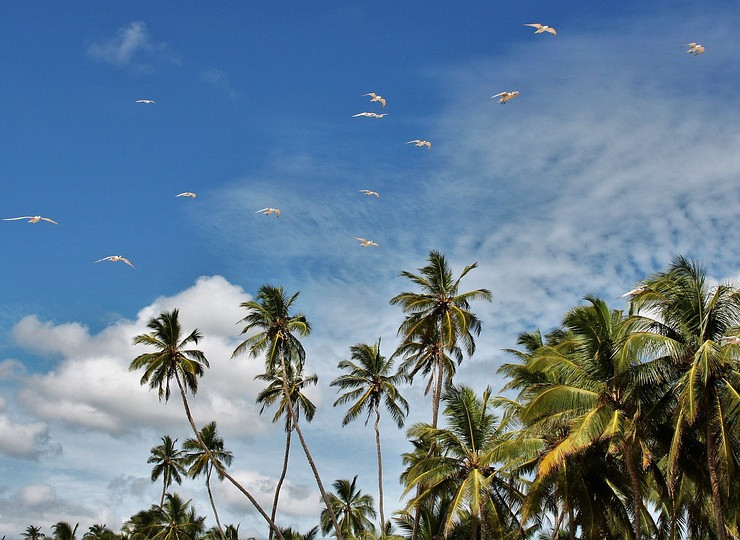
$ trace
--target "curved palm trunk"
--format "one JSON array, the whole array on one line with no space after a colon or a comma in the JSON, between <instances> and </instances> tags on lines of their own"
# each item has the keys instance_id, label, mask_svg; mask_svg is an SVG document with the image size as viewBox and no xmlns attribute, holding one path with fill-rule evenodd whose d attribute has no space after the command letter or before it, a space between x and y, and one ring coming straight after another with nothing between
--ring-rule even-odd
<instances>
[{"instance_id":1,"label":"curved palm trunk","mask_svg":"<svg viewBox=\"0 0 740 540\"><path fill-rule=\"evenodd\" d=\"M556 511L556 519L553 528L553 536L552 534L551 540L555 540L558 538L559 534L560 526L563 518L564 512L562 511L557 511L557 508Z\"/></svg>"},{"instance_id":2,"label":"curved palm trunk","mask_svg":"<svg viewBox=\"0 0 740 540\"><path fill-rule=\"evenodd\" d=\"M291 439L291 433L293 429L292 425L286 426L287 430L286 437L285 451L282 470L278 481L276 487L271 514L271 521L275 522L276 513L278 505L280 490L287 473ZM272 540L273 536L273 531L271 528L268 539ZM290 419L288 419L288 423L290 423Z\"/></svg>"},{"instance_id":3,"label":"curved palm trunk","mask_svg":"<svg viewBox=\"0 0 740 540\"><path fill-rule=\"evenodd\" d=\"M625 455L627 468L632 486L634 511L634 524L635 540L641 540L642 536L642 518L643 506L641 486L635 470L634 457L635 450L633 445L629 445L626 450Z\"/></svg>"},{"instance_id":4,"label":"curved palm trunk","mask_svg":"<svg viewBox=\"0 0 740 540\"><path fill-rule=\"evenodd\" d=\"M220 462L213 454L204 442L197 428L191 413L184 388L178 372L175 370L175 376L181 395L186 415L191 427L202 450L206 453L216 469L221 475L229 480L239 491L243 493L266 521L274 531L280 540L285 540L279 529L262 508L253 496L235 479L229 474Z\"/></svg>"},{"instance_id":5,"label":"curved palm trunk","mask_svg":"<svg viewBox=\"0 0 740 540\"><path fill-rule=\"evenodd\" d=\"M715 453L716 453L715 444L710 422L707 422L706 434L707 456L707 462L710 475L710 479L712 494L712 503L716 525L718 540L727 540L726 531L724 521L723 512Z\"/></svg>"},{"instance_id":6,"label":"curved palm trunk","mask_svg":"<svg viewBox=\"0 0 740 540\"><path fill-rule=\"evenodd\" d=\"M375 427L376 443L377 452L378 474L379 504L380 528L381 538L385 538L385 520L384 515L383 492L382 469L382 463L381 446L379 426L380 415L377 403L375 405L376 417L374 427Z\"/></svg>"},{"instance_id":7,"label":"curved palm trunk","mask_svg":"<svg viewBox=\"0 0 740 540\"><path fill-rule=\"evenodd\" d=\"M169 486L168 476L168 472L166 469L163 475L163 487L160 502L160 508L162 507L168 484Z\"/></svg>"},{"instance_id":8,"label":"curved palm trunk","mask_svg":"<svg viewBox=\"0 0 740 540\"><path fill-rule=\"evenodd\" d=\"M287 372L285 359L282 349L280 352L280 359L282 370L282 381L284 396L288 405L288 410L292 422L300 441L308 462L314 475L323 500L335 529L338 540L345 540L341 531L335 514L331 506L330 501L321 481L321 479L314 461L306 443L295 412L290 394L287 378Z\"/></svg>"},{"instance_id":9,"label":"curved palm trunk","mask_svg":"<svg viewBox=\"0 0 740 540\"><path fill-rule=\"evenodd\" d=\"M214 502L210 485L211 467L208 467L206 473L206 483L207 491L211 505L214 515L218 530L222 540L226 540L220 521L218 513Z\"/></svg>"}]
</instances>

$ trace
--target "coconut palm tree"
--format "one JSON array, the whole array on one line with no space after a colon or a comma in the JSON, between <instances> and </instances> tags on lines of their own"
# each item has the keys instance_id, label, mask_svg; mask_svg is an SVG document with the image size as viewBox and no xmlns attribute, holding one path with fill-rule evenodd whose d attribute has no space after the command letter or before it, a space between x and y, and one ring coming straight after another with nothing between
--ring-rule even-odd
<instances>
[{"instance_id":1,"label":"coconut palm tree","mask_svg":"<svg viewBox=\"0 0 740 540\"><path fill-rule=\"evenodd\" d=\"M87 532L82 536L83 540L118 540L120 537L113 530L109 528L104 524L94 524L89 527Z\"/></svg>"},{"instance_id":2,"label":"coconut palm tree","mask_svg":"<svg viewBox=\"0 0 740 540\"><path fill-rule=\"evenodd\" d=\"M205 476L206 486L217 527L222 540L226 540L213 498L210 481L214 466L209 454L203 450L198 439L189 437L182 446L185 454L185 461L189 466L187 473L192 479L202 475ZM230 466L233 460L233 454L224 448L224 442L217 432L216 421L205 425L200 432L200 439L208 449L211 455L226 466ZM224 477L220 472L216 471L219 480L222 481Z\"/></svg>"},{"instance_id":3,"label":"coconut palm tree","mask_svg":"<svg viewBox=\"0 0 740 540\"><path fill-rule=\"evenodd\" d=\"M418 292L403 292L390 300L391 305L400 305L406 316L398 331L403 340L401 347L420 339L424 340L430 345L435 344L436 350L427 355L430 360L436 363L435 386L432 399L433 406L432 425L436 427L443 383L446 379L443 362L444 352L453 353L461 361L460 347L469 355L474 354L475 346L474 335L479 335L481 328L480 320L470 311L470 302L477 300L492 301L491 291L482 288L467 292L459 292L461 279L477 266L477 262L465 267L459 276L455 279L444 255L437 251L430 251L427 265L419 269L419 274L404 271L400 274L422 289Z\"/></svg>"},{"instance_id":4,"label":"coconut palm tree","mask_svg":"<svg viewBox=\"0 0 740 540\"><path fill-rule=\"evenodd\" d=\"M294 531L291 527L281 529L284 537L287 540L314 540L317 538L318 530L318 525L309 530L305 533L299 533L298 531Z\"/></svg>"},{"instance_id":5,"label":"coconut palm tree","mask_svg":"<svg viewBox=\"0 0 740 540\"><path fill-rule=\"evenodd\" d=\"M339 522L342 536L348 539L356 538L364 531L374 529L371 519L376 519L376 513L373 507L373 497L363 493L356 487L357 475L351 481L346 479L338 479L333 484L335 492L330 494L331 506L334 514ZM327 534L334 528L329 513L326 509L321 512L320 520L322 533Z\"/></svg>"},{"instance_id":6,"label":"coconut palm tree","mask_svg":"<svg viewBox=\"0 0 740 540\"><path fill-rule=\"evenodd\" d=\"M190 505L190 500L185 501L177 494L167 493L165 501L157 515L156 521L151 528L151 540L197 540L205 528L203 517L198 516Z\"/></svg>"},{"instance_id":7,"label":"coconut palm tree","mask_svg":"<svg viewBox=\"0 0 740 540\"><path fill-rule=\"evenodd\" d=\"M339 540L343 540L339 525L331 506L329 497L323 485L317 468L304 437L291 398L288 379L290 374L288 363L292 360L302 368L305 360L305 352L300 341L293 332L306 336L312 331L310 325L302 313L293 314L289 311L298 296L298 292L288 297L281 286L262 285L259 290L255 300L243 302L240 306L247 310L247 315L241 320L245 325L241 333L243 335L257 331L239 344L232 354L232 358L248 351L253 358L265 352L266 373L278 373L282 378L283 392L287 406L286 408L312 471L327 511Z\"/></svg>"},{"instance_id":8,"label":"coconut palm tree","mask_svg":"<svg viewBox=\"0 0 740 540\"><path fill-rule=\"evenodd\" d=\"M21 536L30 540L41 540L47 537L41 532L41 527L32 525L29 525L23 533L21 533Z\"/></svg>"},{"instance_id":9,"label":"coconut palm tree","mask_svg":"<svg viewBox=\"0 0 740 540\"><path fill-rule=\"evenodd\" d=\"M393 359L383 357L380 352L380 339L373 345L362 343L350 347L351 359L339 361L338 368L347 372L333 380L330 386L338 386L340 391L347 391L335 401L334 405L352 404L343 418L343 425L348 424L366 411L365 426L373 413L375 417L374 427L375 431L378 476L380 525L381 537L384 533L386 522L384 514L381 442L379 426L381 402L389 413L399 428L403 427L404 420L409 410L408 404L398 391L397 384L407 378L402 373L392 374Z\"/></svg>"},{"instance_id":10,"label":"coconut palm tree","mask_svg":"<svg viewBox=\"0 0 740 540\"><path fill-rule=\"evenodd\" d=\"M740 348L733 339L740 331L740 291L734 286L725 282L711 287L707 282L706 270L692 261L678 255L666 271L655 273L644 280L640 292L632 296L631 305L635 322L641 330L632 336L630 345L655 356L669 359L680 373L671 390L677 404L673 417L673 435L668 456L668 485L674 492L689 439L703 441L704 452L711 493L713 515L718 540L727 539L725 516L729 513L728 501L733 494L740 451L740 358Z\"/></svg>"},{"instance_id":11,"label":"coconut palm tree","mask_svg":"<svg viewBox=\"0 0 740 540\"><path fill-rule=\"evenodd\" d=\"M76 524L73 528L71 524L65 521L60 521L51 526L53 534L53 540L76 540L76 532L79 525L80 524Z\"/></svg>"},{"instance_id":12,"label":"coconut palm tree","mask_svg":"<svg viewBox=\"0 0 740 540\"><path fill-rule=\"evenodd\" d=\"M314 417L316 408L309 398L303 393L303 389L309 385L316 385L319 379L315 374L308 376L302 376L302 367L300 363L290 361L285 364L288 369L288 384L290 401L286 400L283 388L283 375L275 372L260 374L254 378L270 383L267 387L258 394L256 401L261 404L260 415L266 407L278 403L278 408L273 417L273 422L277 422L281 417L285 418L286 441L282 468L280 476L276 485L271 514L271 521L275 521L281 488L287 473L291 442L291 435L294 429L293 422L293 415L286 413L290 402L294 407L296 420L300 419L301 410L309 423ZM272 528L268 539L272 540Z\"/></svg>"},{"instance_id":13,"label":"coconut palm tree","mask_svg":"<svg viewBox=\"0 0 740 540\"><path fill-rule=\"evenodd\" d=\"M201 350L186 348L196 344L203 338L198 328L183 338L179 317L179 310L175 309L171 312L165 312L149 320L147 326L152 332L135 336L133 340L134 345L146 345L156 350L138 356L130 363L129 370L134 371L143 368L144 372L140 380L141 385L148 384L150 389L156 389L160 400L168 401L171 394L171 382L174 378L179 390L187 419L201 447L211 460L219 473L225 477L240 491L245 495L280 538L279 530L252 495L226 471L223 465L210 451L202 439L192 416L185 391L190 391L194 396L197 392L199 377L203 375L205 369L210 364Z\"/></svg>"},{"instance_id":14,"label":"coconut palm tree","mask_svg":"<svg viewBox=\"0 0 740 540\"><path fill-rule=\"evenodd\" d=\"M506 538L520 535L520 527L513 509L521 496L513 479L498 468L502 445L508 445L509 438L497 416L490 411L490 389L486 389L480 399L470 387L449 386L443 397L446 407L444 412L448 428L436 428L429 424L416 424L407 431L410 438L422 441L434 441L431 452L417 452L416 457L406 461L409 465L400 478L405 485L404 495L418 487L417 496L408 503L409 508L434 499L438 495L449 496L450 503L445 510L444 535L448 535L455 525L466 519L470 518L473 538Z\"/></svg>"},{"instance_id":15,"label":"coconut palm tree","mask_svg":"<svg viewBox=\"0 0 740 540\"><path fill-rule=\"evenodd\" d=\"M159 506L163 505L165 493L174 480L179 486L182 481L182 475L186 474L182 451L175 447L176 439L173 440L169 435L164 435L161 439L163 443L152 448L147 463L154 464L151 475L151 481L154 482L161 476L163 480L163 487Z\"/></svg>"}]
</instances>

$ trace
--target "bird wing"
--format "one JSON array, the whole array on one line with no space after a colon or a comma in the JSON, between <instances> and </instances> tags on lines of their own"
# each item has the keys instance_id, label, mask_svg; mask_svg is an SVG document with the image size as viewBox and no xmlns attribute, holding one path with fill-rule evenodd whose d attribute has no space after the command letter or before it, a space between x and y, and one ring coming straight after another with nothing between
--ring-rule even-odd
<instances>
[{"instance_id":1,"label":"bird wing","mask_svg":"<svg viewBox=\"0 0 740 540\"><path fill-rule=\"evenodd\" d=\"M57 222L52 219L44 217L41 217L42 220L55 224L59 224Z\"/></svg>"},{"instance_id":2,"label":"bird wing","mask_svg":"<svg viewBox=\"0 0 740 540\"><path fill-rule=\"evenodd\" d=\"M494 98L506 95L508 93L506 92L501 92L499 93L494 95L490 97L491 99Z\"/></svg>"},{"instance_id":3,"label":"bird wing","mask_svg":"<svg viewBox=\"0 0 740 540\"><path fill-rule=\"evenodd\" d=\"M93 262L98 263L104 261L109 260L112 258L109 256L100 259L96 261Z\"/></svg>"},{"instance_id":4,"label":"bird wing","mask_svg":"<svg viewBox=\"0 0 740 540\"><path fill-rule=\"evenodd\" d=\"M269 208L265 208L261 209L255 212L255 213L259 213L266 212L270 210Z\"/></svg>"},{"instance_id":5,"label":"bird wing","mask_svg":"<svg viewBox=\"0 0 740 540\"><path fill-rule=\"evenodd\" d=\"M22 217L7 218L3 218L3 220L9 220L7 221L18 220L27 219L31 219L35 216L20 216Z\"/></svg>"},{"instance_id":6,"label":"bird wing","mask_svg":"<svg viewBox=\"0 0 740 540\"><path fill-rule=\"evenodd\" d=\"M379 98L380 103L381 103L383 109L386 105L386 99L382 98Z\"/></svg>"},{"instance_id":7,"label":"bird wing","mask_svg":"<svg viewBox=\"0 0 740 540\"><path fill-rule=\"evenodd\" d=\"M557 35L557 30L551 27L547 27L546 29L545 27L545 31L550 33L554 35Z\"/></svg>"},{"instance_id":8,"label":"bird wing","mask_svg":"<svg viewBox=\"0 0 740 540\"><path fill-rule=\"evenodd\" d=\"M121 260L133 268L135 268L135 266L127 259L123 257L120 257L120 261Z\"/></svg>"},{"instance_id":9,"label":"bird wing","mask_svg":"<svg viewBox=\"0 0 740 540\"><path fill-rule=\"evenodd\" d=\"M533 27L535 28L540 29L544 26L542 24L538 23L527 23L523 25L526 26Z\"/></svg>"},{"instance_id":10,"label":"bird wing","mask_svg":"<svg viewBox=\"0 0 740 540\"><path fill-rule=\"evenodd\" d=\"M417 140L412 140L407 142L406 144L413 143L421 143L421 140L419 139L415 139Z\"/></svg>"}]
</instances>

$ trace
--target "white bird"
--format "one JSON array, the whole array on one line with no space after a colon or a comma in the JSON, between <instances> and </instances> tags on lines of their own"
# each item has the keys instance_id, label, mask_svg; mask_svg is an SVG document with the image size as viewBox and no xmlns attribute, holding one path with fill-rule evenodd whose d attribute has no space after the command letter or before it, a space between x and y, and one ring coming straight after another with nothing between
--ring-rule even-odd
<instances>
[{"instance_id":1,"label":"white bird","mask_svg":"<svg viewBox=\"0 0 740 540\"><path fill-rule=\"evenodd\" d=\"M44 217L40 216L20 216L22 217L8 218L3 218L3 220L10 221L27 219L29 223L37 223L42 220L55 224L59 224L57 222L49 218Z\"/></svg>"},{"instance_id":2,"label":"white bird","mask_svg":"<svg viewBox=\"0 0 740 540\"><path fill-rule=\"evenodd\" d=\"M140 100L136 100L136 103L150 104L154 104L155 102L154 100L146 99L138 99Z\"/></svg>"},{"instance_id":3,"label":"white bird","mask_svg":"<svg viewBox=\"0 0 740 540\"><path fill-rule=\"evenodd\" d=\"M365 247L369 246L380 247L379 244L372 240L370 240L360 237L356 237L355 239L361 242L360 247Z\"/></svg>"},{"instance_id":4,"label":"white bird","mask_svg":"<svg viewBox=\"0 0 740 540\"><path fill-rule=\"evenodd\" d=\"M354 117L361 117L359 116L365 117L378 118L382 118L388 114L388 113L379 114L371 112L362 112L351 116Z\"/></svg>"},{"instance_id":5,"label":"white bird","mask_svg":"<svg viewBox=\"0 0 740 540\"><path fill-rule=\"evenodd\" d=\"M647 290L645 287L639 286L625 293L618 298L623 298L629 296L634 296L638 295Z\"/></svg>"},{"instance_id":6,"label":"white bird","mask_svg":"<svg viewBox=\"0 0 740 540\"><path fill-rule=\"evenodd\" d=\"M94 262L97 263L104 261L110 261L114 262L121 261L127 264L133 268L135 268L135 266L126 258L119 255L115 255L111 256L105 257Z\"/></svg>"},{"instance_id":7,"label":"white bird","mask_svg":"<svg viewBox=\"0 0 740 540\"><path fill-rule=\"evenodd\" d=\"M494 95L490 97L492 99L500 96L499 103L504 104L509 100L519 95L519 91L505 91Z\"/></svg>"},{"instance_id":8,"label":"white bird","mask_svg":"<svg viewBox=\"0 0 740 540\"><path fill-rule=\"evenodd\" d=\"M195 193L191 192L184 192L177 195L175 196L178 197L185 197L196 198L197 196Z\"/></svg>"},{"instance_id":9,"label":"white bird","mask_svg":"<svg viewBox=\"0 0 740 540\"><path fill-rule=\"evenodd\" d=\"M409 141L405 144L409 144L414 143L415 146L418 147L426 146L429 150L433 144L429 141L418 139L414 140Z\"/></svg>"},{"instance_id":10,"label":"white bird","mask_svg":"<svg viewBox=\"0 0 740 540\"><path fill-rule=\"evenodd\" d=\"M360 190L360 192L365 194L369 196L375 196L376 198L380 198L380 196L378 192L367 189L362 189L364 190Z\"/></svg>"},{"instance_id":11,"label":"white bird","mask_svg":"<svg viewBox=\"0 0 740 540\"><path fill-rule=\"evenodd\" d=\"M281 214L281 210L276 208L268 207L257 211L254 213L263 213L264 215L268 215L274 213L279 218Z\"/></svg>"},{"instance_id":12,"label":"white bird","mask_svg":"<svg viewBox=\"0 0 740 540\"><path fill-rule=\"evenodd\" d=\"M381 104L381 108L384 108L386 105L386 99L379 95L373 92L369 92L371 93L363 94L365 96L370 96L371 98L371 102L380 102Z\"/></svg>"},{"instance_id":13,"label":"white bird","mask_svg":"<svg viewBox=\"0 0 740 540\"><path fill-rule=\"evenodd\" d=\"M700 44L693 42L690 43L685 45L690 48L685 52L695 55L695 56L704 52L705 50L704 46Z\"/></svg>"},{"instance_id":14,"label":"white bird","mask_svg":"<svg viewBox=\"0 0 740 540\"><path fill-rule=\"evenodd\" d=\"M539 34L544 32L548 32L554 35L557 35L557 31L554 28L547 25L543 25L539 23L529 23L523 25L533 27L537 29L534 33Z\"/></svg>"}]
</instances>

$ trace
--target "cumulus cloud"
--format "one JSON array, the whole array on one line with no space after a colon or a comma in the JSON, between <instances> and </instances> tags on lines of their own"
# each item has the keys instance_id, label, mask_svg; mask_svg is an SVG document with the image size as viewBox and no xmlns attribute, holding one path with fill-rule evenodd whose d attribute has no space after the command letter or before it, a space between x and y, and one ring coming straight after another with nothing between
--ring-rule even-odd
<instances>
[{"instance_id":1,"label":"cumulus cloud","mask_svg":"<svg viewBox=\"0 0 740 540\"><path fill-rule=\"evenodd\" d=\"M201 71L200 74L200 80L205 83L219 89L228 95L233 98L238 96L238 94L234 89L227 74L222 70L215 68L209 68Z\"/></svg>"}]
</instances>

